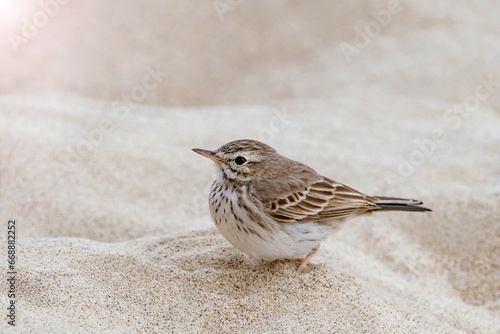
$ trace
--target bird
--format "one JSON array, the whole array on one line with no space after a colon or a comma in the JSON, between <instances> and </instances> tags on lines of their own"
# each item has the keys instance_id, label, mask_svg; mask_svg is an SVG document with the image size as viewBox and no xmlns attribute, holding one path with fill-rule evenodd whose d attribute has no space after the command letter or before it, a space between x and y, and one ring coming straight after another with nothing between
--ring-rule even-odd
<instances>
[{"instance_id":1,"label":"bird","mask_svg":"<svg viewBox=\"0 0 500 334\"><path fill-rule=\"evenodd\" d=\"M259 141L250 139L243 139L230 142L215 150L192 148L193 151L215 162L216 178L210 189L209 198L209 210L216 227L223 237L237 249L257 259L268 261L289 259L302 260L296 271L302 272L319 249L320 243L340 229L347 219L362 215L385 211L402 211L423 212L432 210L423 206L420 200L380 196L368 196L346 185L319 174L309 166L281 155L273 148Z\"/></svg>"}]
</instances>

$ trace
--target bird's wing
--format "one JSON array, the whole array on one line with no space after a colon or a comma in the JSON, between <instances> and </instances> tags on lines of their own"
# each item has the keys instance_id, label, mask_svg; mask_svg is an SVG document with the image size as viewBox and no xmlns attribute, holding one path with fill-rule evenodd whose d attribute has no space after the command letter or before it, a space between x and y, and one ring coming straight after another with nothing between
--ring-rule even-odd
<instances>
[{"instance_id":1,"label":"bird's wing","mask_svg":"<svg viewBox=\"0 0 500 334\"><path fill-rule=\"evenodd\" d=\"M291 189L277 198L265 202L268 210L268 214L277 221L285 223L297 222L326 221L345 218L351 216L369 212L378 206L372 202L374 199L345 185L324 177L319 177L321 178L304 183L302 187L290 187L300 189Z\"/></svg>"}]
</instances>

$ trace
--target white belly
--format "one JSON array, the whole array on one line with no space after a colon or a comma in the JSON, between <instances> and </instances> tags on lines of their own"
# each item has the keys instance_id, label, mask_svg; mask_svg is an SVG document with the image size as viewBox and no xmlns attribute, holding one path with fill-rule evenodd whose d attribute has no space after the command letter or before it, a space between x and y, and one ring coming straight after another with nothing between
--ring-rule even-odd
<instances>
[{"instance_id":1,"label":"white belly","mask_svg":"<svg viewBox=\"0 0 500 334\"><path fill-rule=\"evenodd\" d=\"M245 188L239 195L228 187L227 190L222 191L224 187L223 183L215 182L212 186L210 193L209 205L212 218L218 230L235 248L255 258L267 260L304 258L313 248L317 248L322 240L329 236L335 229L331 225L312 222L308 223L278 223L266 214L260 211L246 199L247 193ZM244 200L238 200L239 196L243 196Z\"/></svg>"}]
</instances>

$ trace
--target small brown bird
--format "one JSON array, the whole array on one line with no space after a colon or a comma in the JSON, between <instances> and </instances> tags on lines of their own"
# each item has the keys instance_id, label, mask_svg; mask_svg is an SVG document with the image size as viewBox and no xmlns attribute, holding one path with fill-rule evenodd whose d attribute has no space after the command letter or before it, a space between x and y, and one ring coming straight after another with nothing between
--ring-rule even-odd
<instances>
[{"instance_id":1,"label":"small brown bird","mask_svg":"<svg viewBox=\"0 0 500 334\"><path fill-rule=\"evenodd\" d=\"M193 151L213 160L216 166L217 177L210 190L209 205L212 218L220 233L237 249L255 258L266 260L289 259L304 259L297 270L302 271L317 252L320 242L339 229L347 218L380 211L411 211L422 212L431 210L421 206L422 202L418 200L366 195L338 182L320 175L311 168L299 162L286 158L267 145L255 140L237 140L227 144L214 151L193 148Z\"/></svg>"}]
</instances>

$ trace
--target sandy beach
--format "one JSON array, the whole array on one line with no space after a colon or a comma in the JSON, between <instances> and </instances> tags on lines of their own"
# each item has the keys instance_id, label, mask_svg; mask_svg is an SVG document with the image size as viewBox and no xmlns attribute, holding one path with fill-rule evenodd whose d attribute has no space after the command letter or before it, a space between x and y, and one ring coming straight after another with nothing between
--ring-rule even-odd
<instances>
[{"instance_id":1,"label":"sandy beach","mask_svg":"<svg viewBox=\"0 0 500 334\"><path fill-rule=\"evenodd\" d=\"M127 1L115 6L95 1L60 3L49 8L36 4L10 5L11 16L0 25L1 37L13 32L25 39L16 45L7 36L0 45L4 59L0 64L0 156L2 272L0 291L1 333L500 333L500 89L500 25L496 17L500 7L495 1L428 4L359 1L355 3L280 1L264 4L248 2L207 2L202 5L168 1L147 3ZM253 138L271 145L284 155L307 164L321 174L368 194L419 198L434 212L422 214L391 212L353 219L321 245L320 250L304 273L296 273L298 261L260 262L236 250L215 229L208 210L208 192L216 174L211 162L190 151L194 147L214 149L234 139ZM15 298L9 297L8 221L16 221ZM23 29L23 16L29 20L46 11L48 23L33 22L38 32L30 38ZM7 306L15 299L15 327L9 324Z\"/></svg>"}]
</instances>

